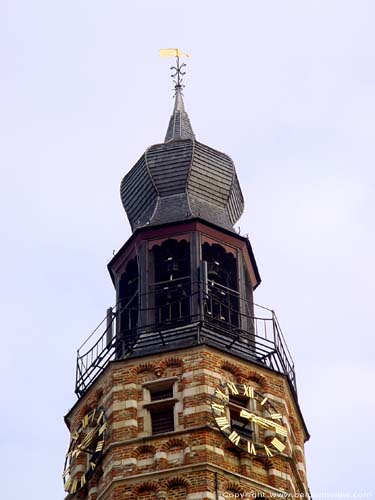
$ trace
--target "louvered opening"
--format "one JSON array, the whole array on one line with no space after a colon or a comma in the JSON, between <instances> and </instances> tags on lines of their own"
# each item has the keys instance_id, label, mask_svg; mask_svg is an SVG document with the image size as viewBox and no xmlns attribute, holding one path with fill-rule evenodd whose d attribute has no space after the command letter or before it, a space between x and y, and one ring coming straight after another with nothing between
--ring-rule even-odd
<instances>
[{"instance_id":1,"label":"louvered opening","mask_svg":"<svg viewBox=\"0 0 375 500\"><path fill-rule=\"evenodd\" d=\"M170 387L157 390L151 392L151 401L155 401L167 399L173 397L173 386L170 386Z\"/></svg>"},{"instance_id":2,"label":"louvered opening","mask_svg":"<svg viewBox=\"0 0 375 500\"><path fill-rule=\"evenodd\" d=\"M247 408L248 404L248 400L247 398L240 395L231 395L230 393L229 398L229 402L241 407L246 408Z\"/></svg>"},{"instance_id":3,"label":"louvered opening","mask_svg":"<svg viewBox=\"0 0 375 500\"><path fill-rule=\"evenodd\" d=\"M165 408L160 408L156 409L156 408L150 411L151 415L152 427L152 434L159 434L174 431L174 405L170 406Z\"/></svg>"},{"instance_id":4,"label":"louvered opening","mask_svg":"<svg viewBox=\"0 0 375 500\"><path fill-rule=\"evenodd\" d=\"M173 239L164 241L160 246L153 247L154 261L154 282L153 286L155 291L154 300L154 311L156 324L166 327L171 326L176 326L177 323L184 324L190 320L190 296L191 290L190 279L190 243L185 240L178 241Z\"/></svg>"}]
</instances>

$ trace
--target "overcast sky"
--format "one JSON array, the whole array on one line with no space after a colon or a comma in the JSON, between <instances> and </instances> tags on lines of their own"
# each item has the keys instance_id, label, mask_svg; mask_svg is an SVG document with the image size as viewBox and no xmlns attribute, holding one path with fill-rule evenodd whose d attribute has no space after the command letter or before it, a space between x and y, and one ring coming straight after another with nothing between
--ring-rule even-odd
<instances>
[{"instance_id":1,"label":"overcast sky","mask_svg":"<svg viewBox=\"0 0 375 500\"><path fill-rule=\"evenodd\" d=\"M198 140L229 154L234 159L247 207L239 224L242 234L249 234L263 282L256 293L256 302L275 309L296 364L300 404L312 437L306 448L309 484L314 498L327 494L347 493L349 497L374 491L374 277L375 43L375 3L370 0L198 1L53 0L0 0L0 167L2 354L0 373L1 393L1 500L50 500L64 497L61 475L69 437L62 418L74 402L75 351L103 316L116 297L105 265L131 234L119 197L120 180L149 145L163 141L173 103L169 66L172 61L158 58L159 47L178 47L191 53L186 75L185 104Z\"/></svg>"}]
</instances>

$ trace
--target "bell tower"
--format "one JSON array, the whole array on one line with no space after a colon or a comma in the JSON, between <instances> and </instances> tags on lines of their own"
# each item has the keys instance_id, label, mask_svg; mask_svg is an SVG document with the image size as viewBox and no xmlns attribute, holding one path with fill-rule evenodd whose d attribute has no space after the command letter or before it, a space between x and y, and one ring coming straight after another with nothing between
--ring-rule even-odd
<instances>
[{"instance_id":1,"label":"bell tower","mask_svg":"<svg viewBox=\"0 0 375 500\"><path fill-rule=\"evenodd\" d=\"M64 418L71 436L64 468L64 487L68 499L103 500L178 500L223 500L227 498L257 498L284 495L309 497L303 445L309 436L298 402L294 365L274 311L254 304L254 292L261 280L250 241L234 231L233 227L243 212L244 202L233 162L229 156L200 142L196 138L183 103L180 56L177 50L175 101L164 142L149 147L121 181L121 197L133 234L107 265L116 293L116 305L108 310L104 320L78 351L75 390L78 400Z\"/></svg>"}]
</instances>

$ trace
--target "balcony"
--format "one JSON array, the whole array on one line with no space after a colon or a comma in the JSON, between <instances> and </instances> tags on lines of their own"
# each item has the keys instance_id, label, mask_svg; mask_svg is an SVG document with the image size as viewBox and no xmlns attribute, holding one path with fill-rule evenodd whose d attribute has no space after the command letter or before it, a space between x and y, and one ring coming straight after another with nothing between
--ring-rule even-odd
<instances>
[{"instance_id":1,"label":"balcony","mask_svg":"<svg viewBox=\"0 0 375 500\"><path fill-rule=\"evenodd\" d=\"M83 395L111 361L115 360L140 357L157 352L165 352L205 344L242 359L263 366L287 376L296 397L297 395L294 365L274 311L245 301L234 292L219 286L206 288L199 284L188 288L188 293L182 291L178 283L173 285L180 288L151 290L148 294L135 300L133 296L126 304L118 304L113 308L108 309L106 316L77 352L76 378L75 392L79 398ZM147 304L145 308L134 309L137 303Z\"/></svg>"}]
</instances>

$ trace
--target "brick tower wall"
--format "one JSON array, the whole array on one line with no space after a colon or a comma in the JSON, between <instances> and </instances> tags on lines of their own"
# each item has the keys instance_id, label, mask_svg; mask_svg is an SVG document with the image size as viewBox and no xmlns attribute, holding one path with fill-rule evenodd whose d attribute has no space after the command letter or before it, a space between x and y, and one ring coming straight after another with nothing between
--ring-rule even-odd
<instances>
[{"instance_id":1,"label":"brick tower wall","mask_svg":"<svg viewBox=\"0 0 375 500\"><path fill-rule=\"evenodd\" d=\"M87 490L81 490L74 498L83 498L88 500L179 499L196 500L200 499L221 500L228 498L253 498L257 495L274 496L282 492L292 495L307 493L307 486L304 453L304 442L306 437L298 408L285 376L255 364L245 362L207 346L200 346L165 354L112 362L70 412L67 417L72 433L77 428L82 417L92 407L100 405L106 409L108 428L103 459ZM215 423L210 404L213 393L224 381L249 384L267 396L284 417L284 425L288 426L292 448L289 456L279 455L268 459L253 457L237 448L220 432ZM152 435L150 389L160 382L173 385L174 431Z\"/></svg>"}]
</instances>

